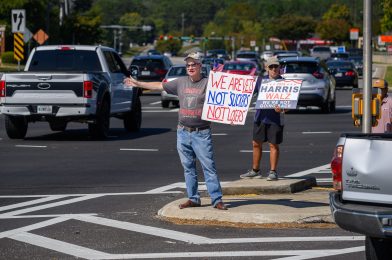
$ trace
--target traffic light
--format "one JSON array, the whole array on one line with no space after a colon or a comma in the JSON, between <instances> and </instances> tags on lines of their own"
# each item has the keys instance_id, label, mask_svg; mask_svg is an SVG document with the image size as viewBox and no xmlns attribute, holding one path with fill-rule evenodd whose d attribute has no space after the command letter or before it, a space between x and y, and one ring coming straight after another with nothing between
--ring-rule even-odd
<instances>
[{"instance_id":1,"label":"traffic light","mask_svg":"<svg viewBox=\"0 0 392 260\"><path fill-rule=\"evenodd\" d=\"M163 40L164 38L163 34L162 36L161 34L159 37L159 40Z\"/></svg>"},{"instance_id":2,"label":"traffic light","mask_svg":"<svg viewBox=\"0 0 392 260\"><path fill-rule=\"evenodd\" d=\"M172 34L171 36L170 34L168 37L169 40L172 40L173 38Z\"/></svg>"}]
</instances>

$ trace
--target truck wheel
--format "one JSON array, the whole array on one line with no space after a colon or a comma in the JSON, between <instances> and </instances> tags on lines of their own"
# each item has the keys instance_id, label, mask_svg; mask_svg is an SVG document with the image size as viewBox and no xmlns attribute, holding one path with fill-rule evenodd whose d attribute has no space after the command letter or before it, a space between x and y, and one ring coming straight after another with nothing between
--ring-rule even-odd
<instances>
[{"instance_id":1,"label":"truck wheel","mask_svg":"<svg viewBox=\"0 0 392 260\"><path fill-rule=\"evenodd\" d=\"M24 139L24 136L25 138L27 132L28 124L26 120L23 116L12 116L6 115L5 118L5 126L7 134L10 139Z\"/></svg>"},{"instance_id":2,"label":"truck wheel","mask_svg":"<svg viewBox=\"0 0 392 260\"><path fill-rule=\"evenodd\" d=\"M366 236L365 245L366 260L385 260L390 259L390 258L392 254L392 240L386 239L382 239Z\"/></svg>"},{"instance_id":3,"label":"truck wheel","mask_svg":"<svg viewBox=\"0 0 392 260\"><path fill-rule=\"evenodd\" d=\"M103 102L96 116L96 122L94 123L89 123L88 128L89 126L89 132L91 136L95 139L104 139L108 137L109 136L110 124L110 107L108 101L103 101Z\"/></svg>"},{"instance_id":4,"label":"truck wheel","mask_svg":"<svg viewBox=\"0 0 392 260\"><path fill-rule=\"evenodd\" d=\"M48 122L50 123L49 124L52 131L65 131L67 126L67 122L62 120L52 120Z\"/></svg>"},{"instance_id":5,"label":"truck wheel","mask_svg":"<svg viewBox=\"0 0 392 260\"><path fill-rule=\"evenodd\" d=\"M142 111L141 102L139 97L137 97L134 102L133 106L132 111L127 113L124 118L124 127L127 131L132 132L137 132L140 130L142 121Z\"/></svg>"}]
</instances>

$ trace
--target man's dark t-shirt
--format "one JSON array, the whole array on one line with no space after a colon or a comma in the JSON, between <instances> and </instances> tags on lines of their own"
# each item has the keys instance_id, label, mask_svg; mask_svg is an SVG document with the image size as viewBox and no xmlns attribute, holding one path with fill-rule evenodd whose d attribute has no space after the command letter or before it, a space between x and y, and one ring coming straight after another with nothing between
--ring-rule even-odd
<instances>
[{"instance_id":1,"label":"man's dark t-shirt","mask_svg":"<svg viewBox=\"0 0 392 260\"><path fill-rule=\"evenodd\" d=\"M165 91L169 94L178 95L179 99L180 106L179 113L179 124L189 127L202 127L210 125L210 122L201 119L203 107L205 99L205 94L208 80L205 76L200 80L196 82L192 81L189 76L184 76L172 81L163 83L163 87Z\"/></svg>"}]
</instances>

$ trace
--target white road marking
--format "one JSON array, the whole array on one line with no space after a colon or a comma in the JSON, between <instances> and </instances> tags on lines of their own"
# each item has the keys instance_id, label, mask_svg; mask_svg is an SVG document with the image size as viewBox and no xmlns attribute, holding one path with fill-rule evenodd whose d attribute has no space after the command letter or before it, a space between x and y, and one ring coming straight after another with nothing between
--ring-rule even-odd
<instances>
[{"instance_id":1,"label":"white road marking","mask_svg":"<svg viewBox=\"0 0 392 260\"><path fill-rule=\"evenodd\" d=\"M1 232L0 233L0 239L2 238L9 237L16 234L23 232L26 232L38 229L49 226L66 221L71 219L71 218L63 216L59 217L47 220L37 223L23 227L7 231Z\"/></svg>"},{"instance_id":2,"label":"white road marking","mask_svg":"<svg viewBox=\"0 0 392 260\"><path fill-rule=\"evenodd\" d=\"M83 201L98 198L103 196L100 194L92 194L85 196L76 198L72 198L67 200L51 203L37 206L18 210L13 211L0 214L0 216L11 216L23 214L28 213L35 211L51 208L65 205Z\"/></svg>"},{"instance_id":3,"label":"white road marking","mask_svg":"<svg viewBox=\"0 0 392 260\"><path fill-rule=\"evenodd\" d=\"M15 147L30 148L47 148L47 146L32 145L15 145Z\"/></svg>"},{"instance_id":4,"label":"white road marking","mask_svg":"<svg viewBox=\"0 0 392 260\"><path fill-rule=\"evenodd\" d=\"M229 134L225 133L214 133L211 135L216 136L226 136Z\"/></svg>"},{"instance_id":5,"label":"white road marking","mask_svg":"<svg viewBox=\"0 0 392 260\"><path fill-rule=\"evenodd\" d=\"M211 239L205 237L191 234L172 230L143 225L127 222L115 220L93 216L77 216L75 219L82 221L99 225L111 227L129 231L141 233L160 237L167 238L188 243L199 244L210 244L207 242Z\"/></svg>"},{"instance_id":6,"label":"white road marking","mask_svg":"<svg viewBox=\"0 0 392 260\"><path fill-rule=\"evenodd\" d=\"M159 101L154 102L150 103L150 105L162 104L161 103L163 102Z\"/></svg>"},{"instance_id":7,"label":"white road marking","mask_svg":"<svg viewBox=\"0 0 392 260\"><path fill-rule=\"evenodd\" d=\"M332 178L316 178L317 183L332 183L333 179L332 181Z\"/></svg>"},{"instance_id":8,"label":"white road marking","mask_svg":"<svg viewBox=\"0 0 392 260\"><path fill-rule=\"evenodd\" d=\"M13 209L21 207L30 206L30 205L42 203L54 200L60 199L65 197L67 196L61 195L63 196L56 195L48 197L47 197L34 200L25 202L18 203L6 206L0 207L0 211L4 211L6 210Z\"/></svg>"},{"instance_id":9,"label":"white road marking","mask_svg":"<svg viewBox=\"0 0 392 260\"><path fill-rule=\"evenodd\" d=\"M10 238L18 241L45 248L66 254L74 256L78 258L91 259L110 259L111 254L109 254L84 247L45 237L29 233L23 232L14 235L10 237Z\"/></svg>"},{"instance_id":10,"label":"white road marking","mask_svg":"<svg viewBox=\"0 0 392 260\"><path fill-rule=\"evenodd\" d=\"M158 149L145 149L129 148L120 148L120 151L136 151L151 152L157 152L160 150Z\"/></svg>"},{"instance_id":11,"label":"white road marking","mask_svg":"<svg viewBox=\"0 0 392 260\"><path fill-rule=\"evenodd\" d=\"M161 258L211 257L256 256L286 256L278 259L287 260L298 260L359 252L363 251L364 247L357 247L338 249L304 250L242 251L196 252L150 253L124 254L112 254L41 236L29 233L31 231L53 225L70 220L77 220L98 225L155 236L182 242L202 245L203 244L271 243L292 242L313 242L317 241L321 242L336 241L364 241L364 236L337 236L315 237L265 237L243 238L211 238L173 230L104 218L98 216L94 213L89 214L37 215L27 215L19 216L16 214L24 214L30 212L64 205L97 198L104 196L117 195L161 194L168 190L180 187L185 187L184 183L178 182L151 190L146 192L85 194L81 197L74 198L82 194L54 195L40 195L41 197L28 202L19 203L2 207L0 209L5 210L32 205L32 207L5 213L0 215L0 218L35 218L46 217L51 219L0 233L0 238L8 238L22 242L80 258L93 259L119 259L130 258L135 259L150 258L154 259ZM15 195L11 196L1 196L0 198L38 198L35 196L23 195ZM51 203L45 205L33 206L38 203L42 203L49 202L56 199L61 199L68 196L73 198ZM200 187L205 186L205 183L201 183Z\"/></svg>"},{"instance_id":12,"label":"white road marking","mask_svg":"<svg viewBox=\"0 0 392 260\"><path fill-rule=\"evenodd\" d=\"M302 132L302 134L330 134L333 132L327 131L322 131L318 132Z\"/></svg>"},{"instance_id":13,"label":"white road marking","mask_svg":"<svg viewBox=\"0 0 392 260\"><path fill-rule=\"evenodd\" d=\"M325 164L327 165L324 165L310 169L304 171L298 172L284 177L300 177L304 176L317 172L330 168L330 164Z\"/></svg>"},{"instance_id":14,"label":"white road marking","mask_svg":"<svg viewBox=\"0 0 392 260\"><path fill-rule=\"evenodd\" d=\"M342 108L350 108L351 110L352 106L350 105L343 105L339 106L336 106L336 108L339 108L337 109Z\"/></svg>"},{"instance_id":15,"label":"white road marking","mask_svg":"<svg viewBox=\"0 0 392 260\"><path fill-rule=\"evenodd\" d=\"M120 196L135 195L154 194L164 194L179 193L176 191L170 191L156 192L152 192L146 191L148 192L135 192L115 193L109 193L89 194L67 194L51 195L45 194L47 195L1 195L0 198L32 198L41 197L56 196L77 197L93 195L108 196Z\"/></svg>"}]
</instances>

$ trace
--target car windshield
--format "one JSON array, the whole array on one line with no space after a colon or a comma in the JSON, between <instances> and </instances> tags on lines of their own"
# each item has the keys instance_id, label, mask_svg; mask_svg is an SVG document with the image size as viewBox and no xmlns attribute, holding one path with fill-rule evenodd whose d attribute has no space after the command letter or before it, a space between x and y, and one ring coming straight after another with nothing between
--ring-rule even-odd
<instances>
[{"instance_id":1,"label":"car windshield","mask_svg":"<svg viewBox=\"0 0 392 260\"><path fill-rule=\"evenodd\" d=\"M346 62L328 62L327 65L329 68L339 68L348 69L352 69L353 67L352 63Z\"/></svg>"},{"instance_id":2,"label":"car windshield","mask_svg":"<svg viewBox=\"0 0 392 260\"><path fill-rule=\"evenodd\" d=\"M95 51L77 50L45 50L43 51L36 51L32 58L30 68L29 66L29 71L33 71L37 72L44 71L60 71L64 72L85 71L102 71L102 68L96 52Z\"/></svg>"},{"instance_id":3,"label":"car windshield","mask_svg":"<svg viewBox=\"0 0 392 260\"><path fill-rule=\"evenodd\" d=\"M162 68L164 67L163 62L162 60L156 59L136 59L132 61L132 65L135 65L141 67L146 67L147 69Z\"/></svg>"},{"instance_id":4,"label":"car windshield","mask_svg":"<svg viewBox=\"0 0 392 260\"><path fill-rule=\"evenodd\" d=\"M283 73L305 73L312 74L317 71L318 71L318 67L316 63L310 62L297 62L293 63L285 63L282 65L283 69Z\"/></svg>"},{"instance_id":5,"label":"car windshield","mask_svg":"<svg viewBox=\"0 0 392 260\"><path fill-rule=\"evenodd\" d=\"M332 57L335 58L333 57L338 58L348 58L349 57L348 53L334 53L330 56Z\"/></svg>"},{"instance_id":6,"label":"car windshield","mask_svg":"<svg viewBox=\"0 0 392 260\"><path fill-rule=\"evenodd\" d=\"M176 77L185 76L187 75L185 66L183 67L172 67L169 72L168 75L168 76L172 77Z\"/></svg>"},{"instance_id":7,"label":"car windshield","mask_svg":"<svg viewBox=\"0 0 392 260\"><path fill-rule=\"evenodd\" d=\"M252 53L239 53L241 54L237 54L237 58L242 58L255 59L256 57L256 55Z\"/></svg>"},{"instance_id":8,"label":"car windshield","mask_svg":"<svg viewBox=\"0 0 392 260\"><path fill-rule=\"evenodd\" d=\"M170 69L167 75L167 77L177 77L186 76L187 74L185 66L175 66ZM207 76L207 67L203 66L202 67L202 74L206 76Z\"/></svg>"},{"instance_id":9,"label":"car windshield","mask_svg":"<svg viewBox=\"0 0 392 260\"><path fill-rule=\"evenodd\" d=\"M314 46L313 51L318 52L331 52L330 48L328 47L315 47Z\"/></svg>"},{"instance_id":10,"label":"car windshield","mask_svg":"<svg viewBox=\"0 0 392 260\"><path fill-rule=\"evenodd\" d=\"M226 70L243 70L247 71L252 69L255 68L255 65L251 63L225 63L223 69Z\"/></svg>"}]
</instances>

